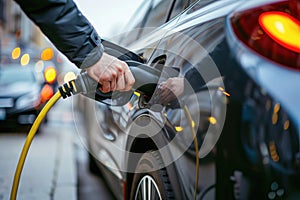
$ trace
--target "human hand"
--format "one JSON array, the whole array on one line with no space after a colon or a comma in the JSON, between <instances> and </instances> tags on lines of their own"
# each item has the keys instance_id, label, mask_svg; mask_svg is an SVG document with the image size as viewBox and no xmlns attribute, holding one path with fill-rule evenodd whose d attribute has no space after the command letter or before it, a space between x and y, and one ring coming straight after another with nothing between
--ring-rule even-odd
<instances>
[{"instance_id":1,"label":"human hand","mask_svg":"<svg viewBox=\"0 0 300 200\"><path fill-rule=\"evenodd\" d=\"M159 85L159 91L160 101L164 102L162 103L167 103L177 98L183 93L184 89L184 78L178 77L174 77L176 78L170 78L163 82Z\"/></svg>"},{"instance_id":2,"label":"human hand","mask_svg":"<svg viewBox=\"0 0 300 200\"><path fill-rule=\"evenodd\" d=\"M118 59L106 53L103 53L103 54L99 61L92 66L86 69L87 72L89 76L101 84L101 88L98 88L104 93L105 93L117 90L120 91L127 91L131 89L135 81L135 80L128 66L125 62Z\"/></svg>"}]
</instances>

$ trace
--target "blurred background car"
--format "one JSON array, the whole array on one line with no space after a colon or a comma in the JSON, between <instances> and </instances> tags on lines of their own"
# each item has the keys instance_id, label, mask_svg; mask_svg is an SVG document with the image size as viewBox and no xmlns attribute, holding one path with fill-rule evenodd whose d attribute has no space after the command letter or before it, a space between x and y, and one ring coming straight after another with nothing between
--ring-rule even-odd
<instances>
[{"instance_id":1,"label":"blurred background car","mask_svg":"<svg viewBox=\"0 0 300 200\"><path fill-rule=\"evenodd\" d=\"M113 106L85 99L83 112L86 126L86 135L90 158L90 170L95 171L99 168L118 199L299 199L300 155L299 147L300 125L300 92L300 61L299 34L300 22L300 4L298 0L250 1L222 0L218 1L146 0L139 8L128 25L125 33L109 40L120 45L120 47L104 41L105 48L123 60L133 60L144 63L162 72L160 83L177 76L185 78L183 93L177 98L178 102L170 102L156 101L160 90L155 90L152 94L134 93L127 105ZM188 108L192 120L188 119L184 106ZM167 71L177 71L180 75L171 74ZM198 136L192 136L193 128Z\"/></svg>"},{"instance_id":2,"label":"blurred background car","mask_svg":"<svg viewBox=\"0 0 300 200\"><path fill-rule=\"evenodd\" d=\"M26 67L22 67L21 65L10 64L1 66L0 71L0 118L1 128L10 128L15 129L19 125L23 125L25 130L32 124L36 118L38 114L45 102L51 98L53 94L53 89L49 84L45 82L43 76L40 78L34 69L34 65L30 64Z\"/></svg>"}]
</instances>

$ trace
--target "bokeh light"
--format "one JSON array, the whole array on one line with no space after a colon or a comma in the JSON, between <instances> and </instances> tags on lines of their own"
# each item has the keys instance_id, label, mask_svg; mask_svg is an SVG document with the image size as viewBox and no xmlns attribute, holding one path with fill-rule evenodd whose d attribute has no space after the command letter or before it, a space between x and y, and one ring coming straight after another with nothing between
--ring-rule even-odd
<instances>
[{"instance_id":1,"label":"bokeh light","mask_svg":"<svg viewBox=\"0 0 300 200\"><path fill-rule=\"evenodd\" d=\"M44 49L41 54L41 59L45 61L51 60L53 58L54 54L53 49L49 47L45 49Z\"/></svg>"},{"instance_id":2,"label":"bokeh light","mask_svg":"<svg viewBox=\"0 0 300 200\"><path fill-rule=\"evenodd\" d=\"M54 92L52 88L52 87L47 84L46 84L41 91L41 101L44 102L48 100L53 96Z\"/></svg>"},{"instance_id":3,"label":"bokeh light","mask_svg":"<svg viewBox=\"0 0 300 200\"><path fill-rule=\"evenodd\" d=\"M20 62L22 66L26 66L29 62L30 60L30 55L28 54L24 54L21 58Z\"/></svg>"},{"instance_id":4,"label":"bokeh light","mask_svg":"<svg viewBox=\"0 0 300 200\"><path fill-rule=\"evenodd\" d=\"M41 59L40 61L36 62L35 66L35 70L37 73L41 73L44 69L44 63Z\"/></svg>"},{"instance_id":5,"label":"bokeh light","mask_svg":"<svg viewBox=\"0 0 300 200\"><path fill-rule=\"evenodd\" d=\"M13 49L12 53L11 57L12 55L12 59L18 59L20 56L21 55L21 51L20 47L15 47L17 48Z\"/></svg>"},{"instance_id":6,"label":"bokeh light","mask_svg":"<svg viewBox=\"0 0 300 200\"><path fill-rule=\"evenodd\" d=\"M64 77L64 82L66 83L70 81L75 79L76 78L76 74L74 72L70 71L71 72L67 72Z\"/></svg>"},{"instance_id":7,"label":"bokeh light","mask_svg":"<svg viewBox=\"0 0 300 200\"><path fill-rule=\"evenodd\" d=\"M51 66L49 67L45 70L44 76L46 81L51 84L52 83L56 80L57 73L55 68Z\"/></svg>"}]
</instances>

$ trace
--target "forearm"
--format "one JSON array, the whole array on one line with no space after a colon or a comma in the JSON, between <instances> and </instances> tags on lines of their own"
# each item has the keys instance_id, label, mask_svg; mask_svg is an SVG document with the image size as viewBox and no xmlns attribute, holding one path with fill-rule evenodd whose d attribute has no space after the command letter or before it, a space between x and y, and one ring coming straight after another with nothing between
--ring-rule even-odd
<instances>
[{"instance_id":1,"label":"forearm","mask_svg":"<svg viewBox=\"0 0 300 200\"><path fill-rule=\"evenodd\" d=\"M101 43L101 40L94 28L78 9L74 2L71 0L58 0L54 1L44 0L15 0L30 19L36 23L42 31L59 50L66 55L67 58L77 66L81 68L86 68L96 63L101 58L103 51L103 47Z\"/></svg>"}]
</instances>

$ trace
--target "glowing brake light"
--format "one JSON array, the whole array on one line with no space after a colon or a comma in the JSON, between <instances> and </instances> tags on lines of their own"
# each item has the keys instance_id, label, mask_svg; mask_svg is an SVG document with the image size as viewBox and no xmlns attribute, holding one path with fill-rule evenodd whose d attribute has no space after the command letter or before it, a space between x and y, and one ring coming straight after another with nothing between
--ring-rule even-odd
<instances>
[{"instance_id":1,"label":"glowing brake light","mask_svg":"<svg viewBox=\"0 0 300 200\"><path fill-rule=\"evenodd\" d=\"M282 1L266 4L248 9L244 10L242 9L237 11L230 17L231 27L238 42L239 41L259 55L270 60L270 61L281 65L287 67L300 70L300 4L299 0L282 0Z\"/></svg>"},{"instance_id":2,"label":"glowing brake light","mask_svg":"<svg viewBox=\"0 0 300 200\"><path fill-rule=\"evenodd\" d=\"M47 101L48 100L53 96L54 92L52 88L52 87L47 84L42 88L40 95L41 97L41 101L42 103Z\"/></svg>"},{"instance_id":3,"label":"glowing brake light","mask_svg":"<svg viewBox=\"0 0 300 200\"><path fill-rule=\"evenodd\" d=\"M57 74L56 69L53 67L49 67L45 70L44 75L45 79L49 84L50 82L50 84L55 82Z\"/></svg>"},{"instance_id":4,"label":"glowing brake light","mask_svg":"<svg viewBox=\"0 0 300 200\"><path fill-rule=\"evenodd\" d=\"M296 52L300 53L300 22L289 14L282 12L265 12L260 15L259 20L260 25L265 32L275 41L286 48Z\"/></svg>"}]
</instances>

